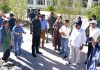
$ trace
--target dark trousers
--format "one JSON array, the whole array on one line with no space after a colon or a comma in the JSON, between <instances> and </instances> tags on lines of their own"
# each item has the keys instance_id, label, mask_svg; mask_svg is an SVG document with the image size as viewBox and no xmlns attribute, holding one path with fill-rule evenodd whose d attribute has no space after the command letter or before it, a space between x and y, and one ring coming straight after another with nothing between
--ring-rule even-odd
<instances>
[{"instance_id":1,"label":"dark trousers","mask_svg":"<svg viewBox=\"0 0 100 70\"><path fill-rule=\"evenodd\" d=\"M53 35L53 30L55 29L51 28L47 30L49 31L48 32L52 35Z\"/></svg>"},{"instance_id":2,"label":"dark trousers","mask_svg":"<svg viewBox=\"0 0 100 70\"><path fill-rule=\"evenodd\" d=\"M61 42L61 36L60 38L59 33L56 38L55 47L56 48L59 50L60 50ZM57 47L58 45L58 49Z\"/></svg>"},{"instance_id":3,"label":"dark trousers","mask_svg":"<svg viewBox=\"0 0 100 70\"><path fill-rule=\"evenodd\" d=\"M2 60L7 61L8 57L9 59L11 49L7 48L9 49L5 50L3 55Z\"/></svg>"},{"instance_id":4,"label":"dark trousers","mask_svg":"<svg viewBox=\"0 0 100 70\"><path fill-rule=\"evenodd\" d=\"M32 41L32 54L36 54L34 53L39 52L40 39L40 36L33 36Z\"/></svg>"},{"instance_id":5,"label":"dark trousers","mask_svg":"<svg viewBox=\"0 0 100 70\"><path fill-rule=\"evenodd\" d=\"M93 48L92 43L88 43L88 47L87 58L88 59Z\"/></svg>"}]
</instances>

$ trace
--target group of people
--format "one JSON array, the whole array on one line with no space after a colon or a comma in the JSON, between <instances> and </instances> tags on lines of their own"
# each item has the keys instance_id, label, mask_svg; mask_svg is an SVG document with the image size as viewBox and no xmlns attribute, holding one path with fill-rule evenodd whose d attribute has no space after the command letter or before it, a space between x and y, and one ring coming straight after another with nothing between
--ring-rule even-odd
<instances>
[{"instance_id":1,"label":"group of people","mask_svg":"<svg viewBox=\"0 0 100 70\"><path fill-rule=\"evenodd\" d=\"M68 64L72 65L77 66L81 63L80 62L81 51L86 44L87 42L88 48L87 59L85 63L86 65L87 63L86 68L88 70L96 70L99 65L100 67L100 30L97 26L98 22L97 24L96 16L94 15L93 14L93 18L89 20L88 33L85 32L85 30L83 30L81 26L82 26L82 21L80 15L74 23L72 27L68 19L64 20L63 22L62 17L63 16L59 16L55 17L53 12L52 11L47 21L44 14L40 14L40 10L35 10L37 11L32 12L29 14L30 20L30 34L32 34L32 56L35 57L36 57L36 54L41 54L43 53L39 51L40 46L42 48L46 47L44 46L45 40L45 33L46 35L49 31L52 36L52 41L54 49L59 51L59 55L63 55L63 57L64 59L68 57L69 59L69 60ZM3 15L0 15L0 47L2 47L4 52L2 59L5 61L7 61L7 59L10 55L10 52L13 47L15 55L17 57L21 55L21 46L23 37L22 34L23 33L27 34L26 33L23 29L21 25L20 26L21 20L17 19L15 19L13 14L10 14L10 18L8 20L2 19ZM86 35L87 34L89 35Z\"/></svg>"},{"instance_id":2,"label":"group of people","mask_svg":"<svg viewBox=\"0 0 100 70\"><path fill-rule=\"evenodd\" d=\"M7 61L8 57L9 59L11 49L13 48L14 52L16 57L21 55L21 47L23 36L22 38L22 33L27 33L25 32L24 31L21 25L20 26L21 20L19 19L15 19L13 14L10 14L10 18L6 18L9 20L6 20L2 17L5 17L1 14L0 13L1 18L0 19L1 22L0 23L1 27L0 25L0 50L3 49L1 50L5 52L4 53L2 59L2 60Z\"/></svg>"},{"instance_id":3,"label":"group of people","mask_svg":"<svg viewBox=\"0 0 100 70\"><path fill-rule=\"evenodd\" d=\"M58 50L60 55L64 54L63 55L63 59L64 58L68 57L70 52L70 48L71 48L71 58L69 62L70 64L75 62L75 64L79 64L80 62L80 54L83 47L84 44L85 46L86 38L85 31L81 28L82 22L81 17L78 17L77 21L74 24L73 31L72 29L70 25L70 24L69 20L64 20L63 22L62 17L63 16L57 16L55 19L54 14L55 13L51 12L50 16L46 21L45 18L43 22L43 17L41 16L45 16L40 14L41 13L37 13L35 17L32 21L32 27L33 27L32 31L33 29L32 34L33 38L32 39L32 56L35 57L36 57L36 53L38 54L42 54L39 50L40 42L41 38L43 38L42 43L42 47L44 47L44 44L45 34L47 31L48 30L46 25L47 25L48 22L49 24L49 28L50 26L49 30L52 36L52 39L54 50ZM71 47L69 48L70 45Z\"/></svg>"}]
</instances>

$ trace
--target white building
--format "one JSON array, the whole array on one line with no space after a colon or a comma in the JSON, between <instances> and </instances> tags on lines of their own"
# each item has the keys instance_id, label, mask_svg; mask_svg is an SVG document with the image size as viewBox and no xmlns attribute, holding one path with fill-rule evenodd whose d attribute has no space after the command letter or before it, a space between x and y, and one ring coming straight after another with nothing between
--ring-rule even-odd
<instances>
[{"instance_id":1,"label":"white building","mask_svg":"<svg viewBox=\"0 0 100 70\"><path fill-rule=\"evenodd\" d=\"M94 4L100 5L100 0L88 0L87 7L87 9L91 8Z\"/></svg>"},{"instance_id":2,"label":"white building","mask_svg":"<svg viewBox=\"0 0 100 70\"><path fill-rule=\"evenodd\" d=\"M52 3L52 0L28 0L28 9L35 9L40 8L38 9L42 8L46 8L48 5L52 5L53 1Z\"/></svg>"}]
</instances>

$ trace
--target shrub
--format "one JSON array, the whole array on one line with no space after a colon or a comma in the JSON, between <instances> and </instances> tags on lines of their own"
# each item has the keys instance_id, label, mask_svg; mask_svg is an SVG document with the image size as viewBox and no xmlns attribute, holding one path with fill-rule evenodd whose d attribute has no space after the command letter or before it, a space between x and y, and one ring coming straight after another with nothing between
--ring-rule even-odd
<instances>
[{"instance_id":1,"label":"shrub","mask_svg":"<svg viewBox=\"0 0 100 70\"><path fill-rule=\"evenodd\" d=\"M88 18L89 18L93 17L91 16L95 14L98 20L100 20L100 6L95 6L91 8L87 13Z\"/></svg>"},{"instance_id":2,"label":"shrub","mask_svg":"<svg viewBox=\"0 0 100 70\"><path fill-rule=\"evenodd\" d=\"M9 13L7 12L11 11L11 9L8 4L2 4L1 7L1 11L4 13Z\"/></svg>"}]
</instances>

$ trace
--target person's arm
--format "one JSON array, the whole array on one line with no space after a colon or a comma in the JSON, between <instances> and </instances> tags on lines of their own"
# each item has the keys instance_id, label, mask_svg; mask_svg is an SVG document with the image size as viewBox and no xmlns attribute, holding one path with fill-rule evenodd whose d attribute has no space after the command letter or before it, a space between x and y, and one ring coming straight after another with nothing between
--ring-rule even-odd
<instances>
[{"instance_id":1,"label":"person's arm","mask_svg":"<svg viewBox=\"0 0 100 70\"><path fill-rule=\"evenodd\" d=\"M73 39L74 33L74 28L71 33L71 36L69 38L69 46L71 46L71 43Z\"/></svg>"},{"instance_id":2,"label":"person's arm","mask_svg":"<svg viewBox=\"0 0 100 70\"><path fill-rule=\"evenodd\" d=\"M13 35L18 35L21 34L15 31L16 26L14 26L12 30Z\"/></svg>"},{"instance_id":3,"label":"person's arm","mask_svg":"<svg viewBox=\"0 0 100 70\"><path fill-rule=\"evenodd\" d=\"M21 29L21 33L20 34L24 33L25 35L26 33L22 27L20 25Z\"/></svg>"},{"instance_id":4,"label":"person's arm","mask_svg":"<svg viewBox=\"0 0 100 70\"><path fill-rule=\"evenodd\" d=\"M80 47L80 50L82 50L84 45L85 45L86 41L86 37L85 30L82 34L82 43Z\"/></svg>"},{"instance_id":5,"label":"person's arm","mask_svg":"<svg viewBox=\"0 0 100 70\"><path fill-rule=\"evenodd\" d=\"M53 25L52 28L56 28L56 25L58 21L57 19L56 21Z\"/></svg>"},{"instance_id":6,"label":"person's arm","mask_svg":"<svg viewBox=\"0 0 100 70\"><path fill-rule=\"evenodd\" d=\"M45 29L46 35L48 32L48 22L46 20Z\"/></svg>"}]
</instances>

